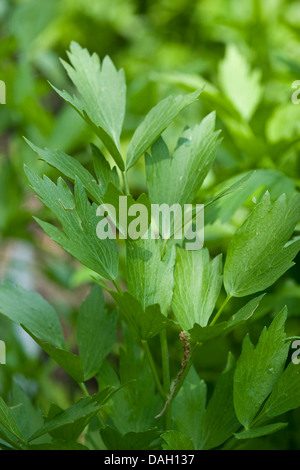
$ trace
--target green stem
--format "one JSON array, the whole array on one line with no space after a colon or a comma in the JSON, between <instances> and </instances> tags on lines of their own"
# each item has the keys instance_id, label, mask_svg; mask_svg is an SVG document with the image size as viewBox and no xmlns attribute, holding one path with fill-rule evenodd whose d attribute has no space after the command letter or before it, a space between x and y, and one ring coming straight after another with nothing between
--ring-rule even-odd
<instances>
[{"instance_id":1,"label":"green stem","mask_svg":"<svg viewBox=\"0 0 300 470\"><path fill-rule=\"evenodd\" d=\"M123 177L124 187L126 195L130 195L130 193L128 181L127 174L126 170L122 173L123 175Z\"/></svg>"},{"instance_id":2,"label":"green stem","mask_svg":"<svg viewBox=\"0 0 300 470\"><path fill-rule=\"evenodd\" d=\"M170 392L170 373L169 362L168 345L167 340L166 329L163 329L160 334L161 349L162 361L163 383L163 389L167 397ZM171 404L166 408L165 419L165 429L167 430L172 428L172 410Z\"/></svg>"},{"instance_id":3,"label":"green stem","mask_svg":"<svg viewBox=\"0 0 300 470\"><path fill-rule=\"evenodd\" d=\"M117 280L116 279L112 281L117 290L119 294L122 294L122 291L120 286Z\"/></svg>"},{"instance_id":4,"label":"green stem","mask_svg":"<svg viewBox=\"0 0 300 470\"><path fill-rule=\"evenodd\" d=\"M220 316L224 309L227 304L231 298L232 296L228 294L225 300L217 312L215 316L212 321L211 320L210 326L214 325Z\"/></svg>"},{"instance_id":5,"label":"green stem","mask_svg":"<svg viewBox=\"0 0 300 470\"><path fill-rule=\"evenodd\" d=\"M78 383L78 384L82 391L85 396L86 397L90 397L90 395L84 383L82 382Z\"/></svg>"},{"instance_id":6,"label":"green stem","mask_svg":"<svg viewBox=\"0 0 300 470\"><path fill-rule=\"evenodd\" d=\"M150 366L155 383L158 391L163 399L164 400L166 400L166 395L163 389L158 376L154 362L149 348L148 343L146 340L142 340L142 342L145 352L147 358Z\"/></svg>"}]
</instances>

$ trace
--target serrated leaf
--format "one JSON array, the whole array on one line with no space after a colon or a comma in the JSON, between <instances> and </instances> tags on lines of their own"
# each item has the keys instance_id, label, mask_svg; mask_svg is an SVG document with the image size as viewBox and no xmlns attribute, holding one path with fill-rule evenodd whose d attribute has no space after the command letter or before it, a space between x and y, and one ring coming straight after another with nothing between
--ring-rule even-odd
<instances>
[{"instance_id":1,"label":"serrated leaf","mask_svg":"<svg viewBox=\"0 0 300 470\"><path fill-rule=\"evenodd\" d=\"M64 341L62 330L57 314L51 305L37 293L26 290L20 286L16 286L5 281L0 287L0 312L12 321L18 324L23 324L40 338L48 342L57 347L63 347Z\"/></svg>"},{"instance_id":2,"label":"serrated leaf","mask_svg":"<svg viewBox=\"0 0 300 470\"><path fill-rule=\"evenodd\" d=\"M148 450L150 446L154 439L158 438L158 431L155 429L153 429L141 432L130 432L123 435L118 430L113 428L110 426L106 426L105 428L100 430L101 437L108 450Z\"/></svg>"},{"instance_id":3,"label":"serrated leaf","mask_svg":"<svg viewBox=\"0 0 300 470\"><path fill-rule=\"evenodd\" d=\"M120 312L133 333L140 339L147 340L157 335L161 330L167 326L170 322L161 312L161 310L158 304L147 306L144 310L140 302L137 300L127 292L120 294L115 292L111 292L112 297L116 300L120 308Z\"/></svg>"},{"instance_id":4,"label":"serrated leaf","mask_svg":"<svg viewBox=\"0 0 300 470\"><path fill-rule=\"evenodd\" d=\"M222 285L222 255L219 255L210 262L208 249L204 249L193 251L187 250L177 247L176 256L176 261L174 275L174 292L172 305L175 316L183 330L190 330L196 323L205 328L213 311Z\"/></svg>"},{"instance_id":5,"label":"serrated leaf","mask_svg":"<svg viewBox=\"0 0 300 470\"><path fill-rule=\"evenodd\" d=\"M99 185L101 189L101 193L104 194L107 188L108 183L111 182L120 190L121 190L118 173L116 167L111 168L110 165L99 148L94 145L95 144L90 144L92 152L93 161L95 173L98 180Z\"/></svg>"},{"instance_id":6,"label":"serrated leaf","mask_svg":"<svg viewBox=\"0 0 300 470\"><path fill-rule=\"evenodd\" d=\"M248 335L244 338L241 354L237 364L234 380L234 403L236 414L241 424L247 429L258 412L263 402L269 395L283 370L286 359L288 354L289 346L285 341L285 336L284 327L287 315L286 309L283 309L275 318L269 328L264 328L261 334L256 349L252 344Z\"/></svg>"},{"instance_id":7,"label":"serrated leaf","mask_svg":"<svg viewBox=\"0 0 300 470\"><path fill-rule=\"evenodd\" d=\"M219 131L215 132L215 113L213 112L204 118L201 123L197 125L192 129L186 129L179 140L173 156L171 157L168 149L162 137L159 138L151 148L151 156L146 154L146 170L147 186L151 203L154 204L179 204L192 203L210 169L215 157L218 144L220 140L218 139Z\"/></svg>"},{"instance_id":8,"label":"serrated leaf","mask_svg":"<svg viewBox=\"0 0 300 470\"><path fill-rule=\"evenodd\" d=\"M299 366L291 362L279 378L272 391L272 392L259 416L260 421L280 415L292 409L297 409L300 405L300 373Z\"/></svg>"},{"instance_id":9,"label":"serrated leaf","mask_svg":"<svg viewBox=\"0 0 300 470\"><path fill-rule=\"evenodd\" d=\"M124 169L124 164L120 149L120 136L124 119L126 99L126 89L125 78L123 70L117 71L110 58L106 56L103 61L101 66L99 57L94 52L91 56L87 50L83 48L78 44L72 41L68 55L71 65L62 60L62 63L67 72L78 91L78 96L72 96L65 91L60 91L54 87L55 91L66 101L70 103L83 118L93 129L109 151L122 171Z\"/></svg>"},{"instance_id":10,"label":"serrated leaf","mask_svg":"<svg viewBox=\"0 0 300 470\"><path fill-rule=\"evenodd\" d=\"M50 343L41 340L37 337L28 329L23 325L21 325L23 328L42 349L51 357L78 383L83 382L84 378L81 360L79 356L74 354L70 352L65 349L53 347Z\"/></svg>"},{"instance_id":11,"label":"serrated leaf","mask_svg":"<svg viewBox=\"0 0 300 470\"><path fill-rule=\"evenodd\" d=\"M300 217L300 194L295 195L289 202L283 193L272 206L268 191L260 203L256 205L252 212L236 232L229 246L224 269L224 283L227 294L236 297L246 296L265 289L271 285L295 263L291 262L300 249L300 238L288 242Z\"/></svg>"},{"instance_id":12,"label":"serrated leaf","mask_svg":"<svg viewBox=\"0 0 300 470\"><path fill-rule=\"evenodd\" d=\"M161 311L166 317L171 303L173 292L173 273L175 261L175 248L167 249L164 255L164 244L162 239L148 239L141 239L131 242L127 241L126 245L127 265L126 263L128 289L129 293L140 302L144 310L149 306L156 304L160 305Z\"/></svg>"},{"instance_id":13,"label":"serrated leaf","mask_svg":"<svg viewBox=\"0 0 300 470\"><path fill-rule=\"evenodd\" d=\"M90 415L86 415L77 419L73 422L59 427L54 430L49 432L49 433L53 439L65 442L76 441L90 420ZM50 406L47 416L45 418L45 423L49 422L64 411L64 410L54 403L53 402Z\"/></svg>"},{"instance_id":14,"label":"serrated leaf","mask_svg":"<svg viewBox=\"0 0 300 470\"><path fill-rule=\"evenodd\" d=\"M19 428L17 424L14 416L11 410L6 404L0 395L0 424L14 436L17 438L22 438L22 436Z\"/></svg>"},{"instance_id":15,"label":"serrated leaf","mask_svg":"<svg viewBox=\"0 0 300 470\"><path fill-rule=\"evenodd\" d=\"M95 285L87 298L80 307L78 319L78 329L77 333L78 341L79 353L82 363L84 374L84 382L95 376L100 368L103 361L110 351L116 340L117 318L117 312L108 312L105 306L105 302L103 293L100 287Z\"/></svg>"},{"instance_id":16,"label":"serrated leaf","mask_svg":"<svg viewBox=\"0 0 300 470\"><path fill-rule=\"evenodd\" d=\"M126 163L126 170L133 166L142 155L146 152L162 133L182 110L196 100L199 96L202 90L198 90L192 93L184 95L180 95L175 97L171 96L163 100L154 107L150 111L134 133L128 148Z\"/></svg>"},{"instance_id":17,"label":"serrated leaf","mask_svg":"<svg viewBox=\"0 0 300 470\"><path fill-rule=\"evenodd\" d=\"M95 414L102 408L111 396L111 395L117 391L110 387L90 397L79 400L76 404L60 412L45 422L42 428L38 430L30 437L29 442L30 442L43 435L54 431L65 426L73 423L82 418L86 418L86 424L90 421Z\"/></svg>"},{"instance_id":18,"label":"serrated leaf","mask_svg":"<svg viewBox=\"0 0 300 470\"><path fill-rule=\"evenodd\" d=\"M74 197L69 188L63 180L59 178L56 186L48 177L40 178L27 168L26 173L33 189L37 192L41 200L51 211L57 218L62 226L63 232L56 227L46 222L36 219L43 229L53 240L64 248L68 253L77 258L80 262L107 279L115 279L118 272L118 253L116 240L107 238L101 241L97 235L97 225L101 219L96 215L97 207L95 204L90 204L80 180L76 177Z\"/></svg>"},{"instance_id":19,"label":"serrated leaf","mask_svg":"<svg viewBox=\"0 0 300 470\"><path fill-rule=\"evenodd\" d=\"M43 149L36 146L27 139L25 140L28 144L39 156L45 162L58 170L71 181L75 183L76 177L79 178L83 185L94 201L98 204L102 203L101 195L105 192L102 188L96 181L93 175L87 170L74 158L59 150L53 151L47 148Z\"/></svg>"},{"instance_id":20,"label":"serrated leaf","mask_svg":"<svg viewBox=\"0 0 300 470\"><path fill-rule=\"evenodd\" d=\"M228 320L214 325L209 325L205 327L201 327L199 324L195 324L192 329L189 330L190 337L190 341L194 343L196 342L203 343L219 336L225 334L229 333L234 328L243 324L253 315L257 308L261 300L265 294L261 295L252 299Z\"/></svg>"},{"instance_id":21,"label":"serrated leaf","mask_svg":"<svg viewBox=\"0 0 300 470\"><path fill-rule=\"evenodd\" d=\"M256 427L251 429L242 431L242 432L234 434L235 438L239 440L243 439L256 438L271 434L278 431L283 429L288 426L288 423L275 423L273 424L272 424L260 427Z\"/></svg>"},{"instance_id":22,"label":"serrated leaf","mask_svg":"<svg viewBox=\"0 0 300 470\"><path fill-rule=\"evenodd\" d=\"M239 51L235 45L228 45L226 51L225 57L219 66L219 78L220 84L224 92L233 104L240 114L246 121L250 120L261 98L262 93L262 89L260 81L261 77L261 74L259 70L251 71L250 67L246 59Z\"/></svg>"}]
</instances>

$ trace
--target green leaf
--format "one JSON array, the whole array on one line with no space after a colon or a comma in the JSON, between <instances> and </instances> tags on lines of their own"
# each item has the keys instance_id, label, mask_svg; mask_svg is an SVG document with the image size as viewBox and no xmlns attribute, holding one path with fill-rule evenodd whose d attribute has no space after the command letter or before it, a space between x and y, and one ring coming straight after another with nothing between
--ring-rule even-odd
<instances>
[{"instance_id":1,"label":"green leaf","mask_svg":"<svg viewBox=\"0 0 300 470\"><path fill-rule=\"evenodd\" d=\"M67 442L72 441L76 441L87 425L91 419L91 417L88 413L88 415L81 417L77 419L73 422L59 427L54 430L49 432L49 433L53 439ZM57 416L61 414L64 410L54 403L52 403L49 409L48 414L45 418L45 423L46 423L52 420Z\"/></svg>"},{"instance_id":2,"label":"green leaf","mask_svg":"<svg viewBox=\"0 0 300 470\"><path fill-rule=\"evenodd\" d=\"M95 144L90 144L92 152L93 161L95 173L97 177L101 192L101 194L104 194L107 188L108 183L111 182L120 190L121 190L118 173L116 167L111 168L110 165L99 148L94 145Z\"/></svg>"},{"instance_id":3,"label":"green leaf","mask_svg":"<svg viewBox=\"0 0 300 470\"><path fill-rule=\"evenodd\" d=\"M156 429L153 429L142 432L129 432L124 435L120 433L117 429L115 429L110 426L106 426L105 428L100 430L101 437L108 450L148 450L153 440L154 440L158 437L158 433Z\"/></svg>"},{"instance_id":4,"label":"green leaf","mask_svg":"<svg viewBox=\"0 0 300 470\"><path fill-rule=\"evenodd\" d=\"M39 156L42 160L58 170L71 181L75 182L77 176L91 197L98 205L102 203L101 195L105 193L100 185L98 185L93 175L87 170L74 158L59 150L52 151L52 150L46 148L42 149L33 144L29 140L25 139L28 144Z\"/></svg>"},{"instance_id":5,"label":"green leaf","mask_svg":"<svg viewBox=\"0 0 300 470\"><path fill-rule=\"evenodd\" d=\"M239 433L234 434L235 438L240 440L243 439L256 438L271 434L278 431L283 429L288 426L288 423L275 423L273 424L272 424L260 427L253 428L249 430L245 430Z\"/></svg>"},{"instance_id":6,"label":"green leaf","mask_svg":"<svg viewBox=\"0 0 300 470\"><path fill-rule=\"evenodd\" d=\"M0 399L0 424L7 430L17 438L22 438L22 436L19 428L17 424L14 416L11 410L6 404L2 398L1 396Z\"/></svg>"},{"instance_id":7,"label":"green leaf","mask_svg":"<svg viewBox=\"0 0 300 470\"><path fill-rule=\"evenodd\" d=\"M149 228L151 219L151 206L148 197L143 193L136 200L130 195L124 195L118 187L113 183L109 182L105 193L103 197L103 208L108 214L108 216L114 226L118 228L120 238L131 240L130 233L130 225L133 220L139 219L139 216L133 215L134 216L129 215L131 206L137 204L141 204L147 211L147 219L144 227L136 227L136 229L139 233L139 237L143 236Z\"/></svg>"},{"instance_id":8,"label":"green leaf","mask_svg":"<svg viewBox=\"0 0 300 470\"><path fill-rule=\"evenodd\" d=\"M120 137L124 120L126 99L126 87L125 78L123 70L117 71L110 58L106 56L103 61L101 66L99 57L94 52L91 56L87 50L83 48L78 44L72 41L68 55L71 65L62 60L62 63L78 92L77 96L72 96L65 91L60 91L54 87L55 91L66 101L71 104L87 123L91 126L117 163L121 170L124 170L124 164L120 148Z\"/></svg>"},{"instance_id":9,"label":"green leaf","mask_svg":"<svg viewBox=\"0 0 300 470\"><path fill-rule=\"evenodd\" d=\"M300 373L299 366L291 362L279 378L272 391L272 392L259 416L259 420L271 418L278 416L290 410L298 408L300 405Z\"/></svg>"},{"instance_id":10,"label":"green leaf","mask_svg":"<svg viewBox=\"0 0 300 470\"><path fill-rule=\"evenodd\" d=\"M163 450L194 450L194 446L192 440L185 435L178 431L174 430L169 430L169 431L162 433L161 436L163 438L164 442L162 445Z\"/></svg>"},{"instance_id":11,"label":"green leaf","mask_svg":"<svg viewBox=\"0 0 300 470\"><path fill-rule=\"evenodd\" d=\"M117 390L114 390L110 387L90 397L79 400L76 404L60 412L45 422L43 426L30 437L29 442L45 434L50 433L64 426L74 423L81 418L86 418L86 424L90 421L95 414L100 410Z\"/></svg>"},{"instance_id":12,"label":"green leaf","mask_svg":"<svg viewBox=\"0 0 300 470\"><path fill-rule=\"evenodd\" d=\"M240 425L235 413L233 401L233 381L235 369L233 356L229 353L227 365L225 369L219 377L211 399L210 400L204 414L203 421L203 425L201 431L202 438L201 449L209 449L220 446L224 442L240 427Z\"/></svg>"},{"instance_id":13,"label":"green leaf","mask_svg":"<svg viewBox=\"0 0 300 470\"><path fill-rule=\"evenodd\" d=\"M146 152L162 133L182 110L196 100L199 96L202 90L198 90L192 93L184 95L180 95L175 97L171 96L163 100L154 107L150 111L134 133L128 148L126 163L126 168L128 169L133 166L142 155Z\"/></svg>"},{"instance_id":14,"label":"green leaf","mask_svg":"<svg viewBox=\"0 0 300 470\"><path fill-rule=\"evenodd\" d=\"M224 269L224 283L227 294L236 297L246 296L265 289L271 285L293 265L292 261L300 249L300 238L288 242L300 217L300 194L295 195L289 202L284 194L272 205L268 191L260 203L256 205L252 212L236 232L229 246Z\"/></svg>"},{"instance_id":15,"label":"green leaf","mask_svg":"<svg viewBox=\"0 0 300 470\"><path fill-rule=\"evenodd\" d=\"M261 295L252 299L228 320L214 325L210 325L202 328L199 324L195 324L191 330L189 330L190 337L190 341L194 343L199 342L203 343L216 337L225 334L229 333L233 329L243 324L253 315L257 308L261 300L265 294Z\"/></svg>"},{"instance_id":16,"label":"green leaf","mask_svg":"<svg viewBox=\"0 0 300 470\"><path fill-rule=\"evenodd\" d=\"M79 354L81 359L84 373L84 382L95 376L105 358L111 350L116 340L117 318L117 312L108 312L105 306L105 302L103 293L100 287L95 285L87 298L80 308L78 319L78 331L77 335L78 339Z\"/></svg>"},{"instance_id":17,"label":"green leaf","mask_svg":"<svg viewBox=\"0 0 300 470\"><path fill-rule=\"evenodd\" d=\"M261 72L258 70L251 71L250 67L246 59L239 51L235 45L229 45L226 50L225 59L220 63L219 70L219 78L220 84L224 92L239 112L242 117L247 121L251 119L257 106L260 101L262 94L262 88L260 82Z\"/></svg>"},{"instance_id":18,"label":"green leaf","mask_svg":"<svg viewBox=\"0 0 300 470\"><path fill-rule=\"evenodd\" d=\"M25 440L38 428L43 425L43 419L41 410L35 408L30 398L18 384L14 379L12 386L11 399L11 410L13 415L20 430L21 434Z\"/></svg>"},{"instance_id":19,"label":"green leaf","mask_svg":"<svg viewBox=\"0 0 300 470\"><path fill-rule=\"evenodd\" d=\"M79 356L72 353L64 349L59 348L55 348L47 342L42 341L34 335L31 331L21 324L23 328L42 349L51 357L78 383L83 382L84 378L81 360Z\"/></svg>"},{"instance_id":20,"label":"green leaf","mask_svg":"<svg viewBox=\"0 0 300 470\"><path fill-rule=\"evenodd\" d=\"M144 310L140 302L127 292L120 294L111 291L112 296L120 306L120 312L133 333L140 339L147 340L157 335L161 330L167 326L170 322L161 312L161 310L158 304L147 306Z\"/></svg>"},{"instance_id":21,"label":"green leaf","mask_svg":"<svg viewBox=\"0 0 300 470\"><path fill-rule=\"evenodd\" d=\"M171 303L173 292L173 273L175 261L175 248L167 249L164 255L164 244L162 239L150 239L140 239L133 242L127 241L126 245L127 265L126 263L128 288L128 292L140 302L145 311L148 306L159 304L163 315L167 316Z\"/></svg>"},{"instance_id":22,"label":"green leaf","mask_svg":"<svg viewBox=\"0 0 300 470\"><path fill-rule=\"evenodd\" d=\"M83 264L107 279L115 279L118 272L118 253L116 240L107 238L101 241L96 234L97 225L100 220L96 213L98 207L94 204L90 204L84 189L79 179L76 178L75 187L75 195L74 197L70 189L63 180L59 178L56 186L49 178L45 177L41 179L27 168L26 173L33 189L37 192L41 200L51 211L57 218L62 226L63 232L56 227L46 222L36 219L39 224L43 229L52 239Z\"/></svg>"},{"instance_id":23,"label":"green leaf","mask_svg":"<svg viewBox=\"0 0 300 470\"><path fill-rule=\"evenodd\" d=\"M151 148L151 156L146 153L146 170L147 186L150 199L152 204L161 204L165 203L171 205L177 203L182 205L186 203L192 203L210 169L215 157L217 147L220 141L219 137L219 131L215 132L215 113L213 112L204 118L201 123L197 125L192 129L186 129L179 140L173 156L171 157L167 147L162 137L159 138Z\"/></svg>"},{"instance_id":24,"label":"green leaf","mask_svg":"<svg viewBox=\"0 0 300 470\"><path fill-rule=\"evenodd\" d=\"M208 249L195 250L194 251L182 249L177 247L174 277L174 293L172 305L175 316L183 330L190 330L196 323L205 328L213 311L222 285L222 255L219 255L210 262Z\"/></svg>"},{"instance_id":25,"label":"green leaf","mask_svg":"<svg viewBox=\"0 0 300 470\"><path fill-rule=\"evenodd\" d=\"M205 204L205 222L212 224L218 219L223 223L229 221L234 214L247 199L252 199L253 195L259 203L267 189L270 192L271 200L274 201L284 192L289 199L295 192L295 182L286 176L280 171L268 169L258 169L254 171L240 174L230 178L213 188L213 193L215 196L212 201Z\"/></svg>"},{"instance_id":26,"label":"green leaf","mask_svg":"<svg viewBox=\"0 0 300 470\"><path fill-rule=\"evenodd\" d=\"M277 315L268 329L265 327L261 334L256 349L252 344L248 335L244 339L242 348L242 352L237 364L234 380L234 403L236 414L240 422L244 427L248 428L258 411L263 402L269 395L283 370L286 359L288 354L289 346L285 341L285 336L284 327L287 315L286 307Z\"/></svg>"},{"instance_id":27,"label":"green leaf","mask_svg":"<svg viewBox=\"0 0 300 470\"><path fill-rule=\"evenodd\" d=\"M206 394L207 388L205 382L200 379L193 366L192 366L181 388L173 402L173 408L174 422L176 426L176 429L191 439L196 450L201 446L201 428L202 430L206 401Z\"/></svg>"},{"instance_id":28,"label":"green leaf","mask_svg":"<svg viewBox=\"0 0 300 470\"><path fill-rule=\"evenodd\" d=\"M100 371L97 377L99 386L114 386L118 387L120 384L127 384L127 386L122 388L110 401L106 406L105 411L114 425L122 434L126 434L130 432L143 432L161 425L161 419L155 419L155 417L161 410L163 405L161 397L156 393L154 381L148 361L138 342L134 339L125 324L123 330L125 342L120 350L119 363L119 378L114 370L105 362Z\"/></svg>"},{"instance_id":29,"label":"green leaf","mask_svg":"<svg viewBox=\"0 0 300 470\"><path fill-rule=\"evenodd\" d=\"M51 305L37 293L26 290L19 286L16 286L5 281L0 287L0 312L12 321L18 324L22 324L27 328L31 330L35 335L57 347L61 347L65 344L62 331L58 317L55 311Z\"/></svg>"}]
</instances>

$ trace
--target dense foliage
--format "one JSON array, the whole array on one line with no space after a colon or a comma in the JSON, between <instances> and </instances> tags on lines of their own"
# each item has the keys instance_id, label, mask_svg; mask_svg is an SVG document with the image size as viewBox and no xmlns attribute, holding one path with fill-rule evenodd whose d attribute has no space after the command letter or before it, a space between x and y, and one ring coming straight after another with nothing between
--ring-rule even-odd
<instances>
[{"instance_id":1,"label":"dense foliage","mask_svg":"<svg viewBox=\"0 0 300 470\"><path fill-rule=\"evenodd\" d=\"M300 333L299 310L300 289L299 260L300 183L299 128L300 107L292 102L293 82L300 77L300 64L296 52L300 45L300 8L297 2L248 0L196 1L158 1L118 0L107 2L42 0L32 0L1 3L0 78L7 86L6 105L0 105L0 225L1 231L0 340L6 341L6 365L0 365L0 449L29 449L300 449L300 370L297 361L292 362L293 342ZM195 251L186 249L187 240L169 239L99 239L97 207L102 204L117 208L120 195L129 206L159 204L204 204L204 248ZM130 220L124 225L115 220L119 234L127 230Z\"/></svg>"}]
</instances>

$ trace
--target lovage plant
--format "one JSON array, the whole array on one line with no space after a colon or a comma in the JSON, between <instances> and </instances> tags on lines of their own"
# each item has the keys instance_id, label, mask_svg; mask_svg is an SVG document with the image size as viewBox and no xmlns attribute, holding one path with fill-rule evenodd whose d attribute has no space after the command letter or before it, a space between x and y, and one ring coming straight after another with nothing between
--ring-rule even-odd
<instances>
[{"instance_id":1,"label":"lovage plant","mask_svg":"<svg viewBox=\"0 0 300 470\"><path fill-rule=\"evenodd\" d=\"M99 145L91 145L93 173L75 159L60 150L43 149L27 141L40 158L63 175L55 182L45 176L41 178L29 168L24 168L31 186L44 205L48 207L59 223L35 219L49 237L90 270L93 287L80 308L77 325L78 355L71 352L66 343L59 318L53 307L38 294L6 282L0 286L0 312L23 328L44 351L79 385L84 397L65 410L53 403L43 414L34 407L20 387L15 385L10 404L0 398L0 447L4 449L149 449L190 450L240 448L247 440L279 431L288 424L281 416L300 406L300 368L288 359L291 338L284 333L288 308L284 308L263 328L255 346L247 333L248 327L270 310L260 307L268 296L267 290L293 266L293 260L300 249L300 239L294 236L300 217L300 194L282 195L274 200L268 191L257 201L252 202L252 207L232 237L224 260L222 253L212 255L206 245L196 250L175 218L186 205L191 205L190 232L196 239L197 202L204 204L204 221L207 210L211 222L221 216L225 205L218 202L240 191L250 174L246 174L211 198L199 202L199 191L212 168L220 140L214 111L193 127L184 130L172 152L162 134L181 111L201 97L201 90L178 96L171 96L158 103L137 127L130 141L125 158L120 139L125 115L126 91L124 71L118 71L108 56L101 63L98 57L72 42L68 62L61 61L75 87L75 95L55 89L57 93L75 109L99 139ZM235 331L244 336L241 350L226 351L227 359L211 390L197 372L197 360L207 344L216 342ZM158 219L156 237L147 236L151 227L151 213L143 226L139 213L146 209L151 212L151 205L159 205L162 215L167 208L170 216L169 230L164 230L163 221ZM146 194L131 194L129 172L145 158ZM119 258L123 259L124 247L126 252L126 278L119 265ZM90 395L88 383L97 383L98 391ZM124 219L120 198L129 212ZM179 361L178 356L178 338L183 350ZM99 238L99 221L105 232ZM115 348L117 335L122 347ZM136 228L128 231L130 223Z\"/></svg>"}]
</instances>

